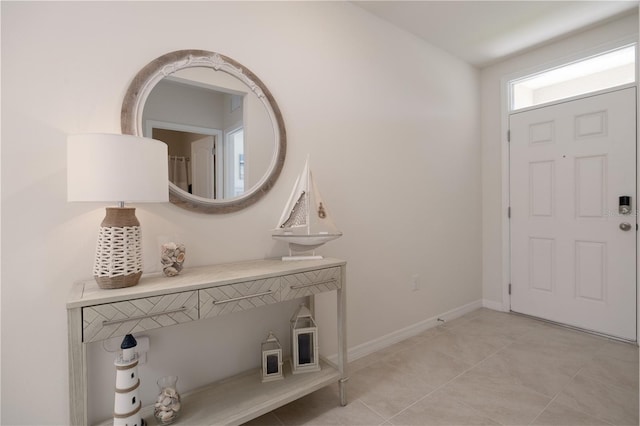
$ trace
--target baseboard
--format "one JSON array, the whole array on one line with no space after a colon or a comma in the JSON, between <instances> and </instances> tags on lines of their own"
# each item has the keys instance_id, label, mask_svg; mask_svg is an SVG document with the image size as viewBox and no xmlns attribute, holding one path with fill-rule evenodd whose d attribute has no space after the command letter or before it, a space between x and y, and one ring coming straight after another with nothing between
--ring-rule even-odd
<instances>
[{"instance_id":1,"label":"baseboard","mask_svg":"<svg viewBox=\"0 0 640 426\"><path fill-rule=\"evenodd\" d=\"M449 321L459 317L479 308L483 307L484 300L478 300L468 304L458 307L404 328L364 343L348 349L347 357L350 362L380 350L432 328L440 324L439 319ZM337 353L326 358L331 362L337 363Z\"/></svg>"},{"instance_id":2,"label":"baseboard","mask_svg":"<svg viewBox=\"0 0 640 426\"><path fill-rule=\"evenodd\" d=\"M507 312L509 311L508 307L506 307L500 302L493 301L491 300L483 299L482 302L482 306L486 308L494 310L503 312Z\"/></svg>"}]
</instances>

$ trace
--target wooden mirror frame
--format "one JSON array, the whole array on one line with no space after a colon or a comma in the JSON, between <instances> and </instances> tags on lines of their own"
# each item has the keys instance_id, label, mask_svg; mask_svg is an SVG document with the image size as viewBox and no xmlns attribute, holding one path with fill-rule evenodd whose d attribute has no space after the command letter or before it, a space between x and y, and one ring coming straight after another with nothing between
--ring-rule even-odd
<instances>
[{"instance_id":1,"label":"wooden mirror frame","mask_svg":"<svg viewBox=\"0 0 640 426\"><path fill-rule=\"evenodd\" d=\"M153 88L165 77L182 69L194 67L205 67L230 74L242 81L263 103L271 120L275 137L274 146L275 151L269 168L259 182L241 196L229 199L213 200L187 193L168 181L170 202L185 209L196 212L216 214L229 213L243 209L257 202L273 187L283 168L286 152L286 133L282 114L270 91L255 74L234 60L219 53L201 50L178 50L161 56L151 62L138 72L131 83L124 97L121 112L121 128L123 134L143 136L143 128L142 117L146 101Z\"/></svg>"}]
</instances>

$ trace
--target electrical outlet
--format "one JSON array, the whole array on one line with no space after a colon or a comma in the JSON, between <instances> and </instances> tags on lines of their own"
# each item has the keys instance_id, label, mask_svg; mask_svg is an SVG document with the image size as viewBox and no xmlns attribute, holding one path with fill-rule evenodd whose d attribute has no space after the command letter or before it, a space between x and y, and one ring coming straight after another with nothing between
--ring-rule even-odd
<instances>
[{"instance_id":1,"label":"electrical outlet","mask_svg":"<svg viewBox=\"0 0 640 426\"><path fill-rule=\"evenodd\" d=\"M149 350L149 336L134 336L136 340L137 344L136 351L138 354L139 361L139 365L144 365L147 361L147 353ZM120 352L120 346L124 337L120 336L103 341L103 347L105 351L112 353L116 353Z\"/></svg>"},{"instance_id":2,"label":"electrical outlet","mask_svg":"<svg viewBox=\"0 0 640 426\"><path fill-rule=\"evenodd\" d=\"M140 365L146 364L147 360L147 353L149 350L150 345L148 336L140 336L136 337L137 343L137 349L139 360Z\"/></svg>"},{"instance_id":3,"label":"electrical outlet","mask_svg":"<svg viewBox=\"0 0 640 426\"><path fill-rule=\"evenodd\" d=\"M411 278L411 287L412 291L418 291L419 289L419 276L418 274L414 274Z\"/></svg>"}]
</instances>

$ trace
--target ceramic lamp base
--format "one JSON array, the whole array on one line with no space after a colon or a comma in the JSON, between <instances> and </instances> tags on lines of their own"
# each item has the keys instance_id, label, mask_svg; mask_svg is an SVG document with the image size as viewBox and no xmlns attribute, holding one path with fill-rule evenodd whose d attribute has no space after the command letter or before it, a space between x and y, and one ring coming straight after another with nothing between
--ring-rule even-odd
<instances>
[{"instance_id":1,"label":"ceramic lamp base","mask_svg":"<svg viewBox=\"0 0 640 426\"><path fill-rule=\"evenodd\" d=\"M100 288L107 289L113 289L133 286L137 284L142 274L142 252L140 224L135 215L135 208L123 207L111 207L106 209L106 215L101 225L97 243L94 267L94 277Z\"/></svg>"}]
</instances>

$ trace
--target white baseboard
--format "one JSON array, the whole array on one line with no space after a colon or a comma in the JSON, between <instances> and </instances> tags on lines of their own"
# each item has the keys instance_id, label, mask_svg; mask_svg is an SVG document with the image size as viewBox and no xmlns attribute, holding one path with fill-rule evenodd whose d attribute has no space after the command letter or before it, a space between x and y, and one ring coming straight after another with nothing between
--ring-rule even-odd
<instances>
[{"instance_id":1,"label":"white baseboard","mask_svg":"<svg viewBox=\"0 0 640 426\"><path fill-rule=\"evenodd\" d=\"M508 307L506 307L500 302L493 301L491 300L483 299L482 302L482 306L486 308L498 311L505 312L509 312L509 311Z\"/></svg>"},{"instance_id":2,"label":"white baseboard","mask_svg":"<svg viewBox=\"0 0 640 426\"><path fill-rule=\"evenodd\" d=\"M484 300L478 300L453 309L417 323L372 340L348 349L347 357L350 362L385 348L436 326L441 323L437 319L449 321L459 317L484 306ZM330 362L337 363L337 354L326 357Z\"/></svg>"}]
</instances>

